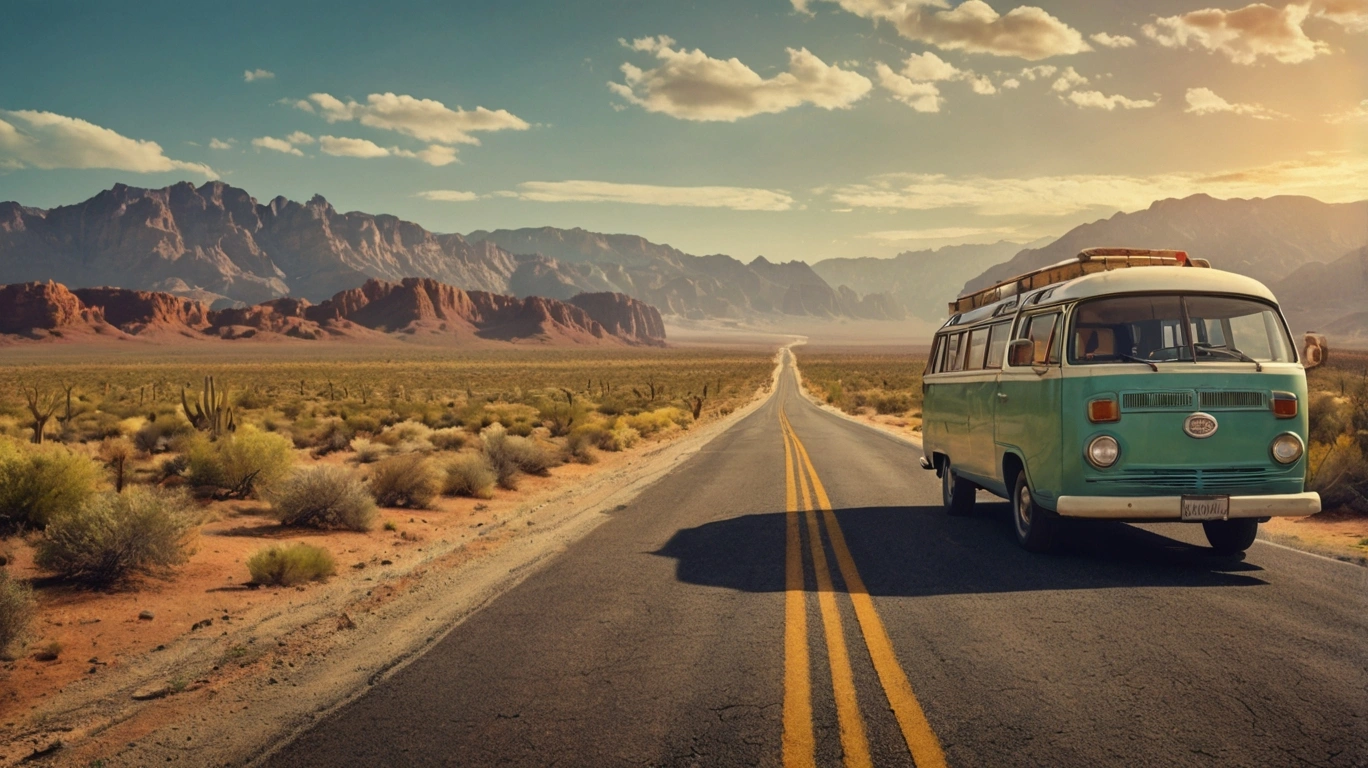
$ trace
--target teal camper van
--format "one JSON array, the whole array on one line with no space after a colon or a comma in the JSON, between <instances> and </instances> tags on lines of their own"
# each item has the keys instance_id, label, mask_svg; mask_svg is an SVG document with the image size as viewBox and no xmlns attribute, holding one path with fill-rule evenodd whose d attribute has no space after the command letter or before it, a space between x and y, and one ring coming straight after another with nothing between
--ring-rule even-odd
<instances>
[{"instance_id":1,"label":"teal camper van","mask_svg":"<svg viewBox=\"0 0 1368 768\"><path fill-rule=\"evenodd\" d=\"M950 318L935 336L924 379L924 468L939 473L946 510L955 516L971 513L979 488L1010 500L1017 541L1032 552L1052 549L1061 522L1070 518L1202 523L1210 546L1223 553L1240 553L1253 543L1259 523L1273 516L1302 516L1320 511L1319 495L1305 490L1306 375L1273 294L1259 281L1217 269L1181 251L1094 248L1066 261L961 297L950 304Z\"/></svg>"}]
</instances>

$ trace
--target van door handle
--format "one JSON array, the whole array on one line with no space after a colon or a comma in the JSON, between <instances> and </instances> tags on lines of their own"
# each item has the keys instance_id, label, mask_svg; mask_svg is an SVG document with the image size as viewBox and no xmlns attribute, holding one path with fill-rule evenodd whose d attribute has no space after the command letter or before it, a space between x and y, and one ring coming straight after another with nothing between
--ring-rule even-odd
<instances>
[{"instance_id":1,"label":"van door handle","mask_svg":"<svg viewBox=\"0 0 1368 768\"><path fill-rule=\"evenodd\" d=\"M999 392L996 397L1001 401L1008 401L1008 395L1004 393Z\"/></svg>"}]
</instances>

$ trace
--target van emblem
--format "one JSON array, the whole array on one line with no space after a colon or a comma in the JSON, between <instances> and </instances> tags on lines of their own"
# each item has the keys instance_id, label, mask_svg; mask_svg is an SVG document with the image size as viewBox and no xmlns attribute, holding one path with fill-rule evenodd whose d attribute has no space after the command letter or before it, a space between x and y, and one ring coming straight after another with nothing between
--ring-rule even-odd
<instances>
[{"instance_id":1,"label":"van emblem","mask_svg":"<svg viewBox=\"0 0 1368 768\"><path fill-rule=\"evenodd\" d=\"M1184 423L1184 432L1192 438L1203 439L1215 434L1218 428L1218 423L1215 417L1205 413L1200 412L1189 415Z\"/></svg>"}]
</instances>

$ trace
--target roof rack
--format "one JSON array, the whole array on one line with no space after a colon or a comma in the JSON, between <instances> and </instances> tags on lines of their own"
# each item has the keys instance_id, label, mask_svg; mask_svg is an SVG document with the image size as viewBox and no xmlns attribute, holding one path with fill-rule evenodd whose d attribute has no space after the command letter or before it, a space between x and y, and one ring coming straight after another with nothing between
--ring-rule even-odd
<instances>
[{"instance_id":1,"label":"roof rack","mask_svg":"<svg viewBox=\"0 0 1368 768\"><path fill-rule=\"evenodd\" d=\"M1170 266L1210 268L1210 262L1204 259L1190 258L1185 251L1177 250L1122 248L1086 248L1073 259L1064 261L1023 274L989 287L964 295L949 303L949 311L952 315L992 304L1007 298L1090 274L1131 267Z\"/></svg>"}]
</instances>

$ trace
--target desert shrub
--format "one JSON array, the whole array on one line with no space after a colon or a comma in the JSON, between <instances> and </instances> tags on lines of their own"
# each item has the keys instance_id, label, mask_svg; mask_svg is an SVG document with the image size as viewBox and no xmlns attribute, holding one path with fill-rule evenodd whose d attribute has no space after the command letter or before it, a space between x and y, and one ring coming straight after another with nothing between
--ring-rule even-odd
<instances>
[{"instance_id":1,"label":"desert shrub","mask_svg":"<svg viewBox=\"0 0 1368 768\"><path fill-rule=\"evenodd\" d=\"M1330 392L1322 392L1311 395L1308 410L1309 436L1311 441L1324 443L1328 445L1333 444L1339 436L1348 432L1351 427L1348 408L1342 406L1339 400Z\"/></svg>"},{"instance_id":2,"label":"desert shrub","mask_svg":"<svg viewBox=\"0 0 1368 768\"><path fill-rule=\"evenodd\" d=\"M587 425L573 430L566 439L565 453L567 460L584 464L592 464L597 462L598 458L594 449L604 438L609 432L598 425Z\"/></svg>"},{"instance_id":3,"label":"desert shrub","mask_svg":"<svg viewBox=\"0 0 1368 768\"><path fill-rule=\"evenodd\" d=\"M326 422L306 439L313 449L312 453L316 458L334 452L347 450L354 436L352 429L345 421L335 419Z\"/></svg>"},{"instance_id":4,"label":"desert shrub","mask_svg":"<svg viewBox=\"0 0 1368 768\"><path fill-rule=\"evenodd\" d=\"M272 494L272 514L284 525L297 525L326 529L341 528L359 531L369 530L373 525L376 515L375 503L366 487L353 473L342 467L324 465L299 470L277 485Z\"/></svg>"},{"instance_id":5,"label":"desert shrub","mask_svg":"<svg viewBox=\"0 0 1368 768\"><path fill-rule=\"evenodd\" d=\"M10 576L6 570L0 568L0 657L6 656L11 646L24 637L32 621L35 611L35 606L32 591L27 584Z\"/></svg>"},{"instance_id":6,"label":"desert shrub","mask_svg":"<svg viewBox=\"0 0 1368 768\"><path fill-rule=\"evenodd\" d=\"M433 431L428 439L430 443L435 449L445 451L458 451L467 444L468 436L460 427L446 427Z\"/></svg>"},{"instance_id":7,"label":"desert shrub","mask_svg":"<svg viewBox=\"0 0 1368 768\"><path fill-rule=\"evenodd\" d=\"M443 493L449 495L487 499L492 497L493 488L498 478L487 457L482 453L466 453L457 456L445 465Z\"/></svg>"},{"instance_id":8,"label":"desert shrub","mask_svg":"<svg viewBox=\"0 0 1368 768\"><path fill-rule=\"evenodd\" d=\"M170 449L175 438L193 433L194 429L187 421L177 416L164 416L146 422L134 433L133 438L134 443L138 450L148 454L164 452Z\"/></svg>"},{"instance_id":9,"label":"desert shrub","mask_svg":"<svg viewBox=\"0 0 1368 768\"><path fill-rule=\"evenodd\" d=\"M187 451L189 480L193 485L223 488L245 496L255 490L267 490L287 476L294 462L294 454L291 442L279 434L264 432L245 425L235 433L212 442L202 436L193 441Z\"/></svg>"},{"instance_id":10,"label":"desert shrub","mask_svg":"<svg viewBox=\"0 0 1368 768\"><path fill-rule=\"evenodd\" d=\"M86 455L58 445L30 446L0 437L0 526L9 527L20 525L44 526L55 514L80 507L94 494L102 476L101 467Z\"/></svg>"},{"instance_id":11,"label":"desert shrub","mask_svg":"<svg viewBox=\"0 0 1368 768\"><path fill-rule=\"evenodd\" d=\"M319 581L336 574L335 560L328 551L323 548L303 543L297 543L284 546L273 546L257 551L246 561L253 583L264 585L290 586L311 581Z\"/></svg>"},{"instance_id":12,"label":"desert shrub","mask_svg":"<svg viewBox=\"0 0 1368 768\"><path fill-rule=\"evenodd\" d=\"M679 408L671 407L664 407L655 410L622 417L625 421L626 425L634 429L642 436L650 436L660 432L670 431L675 428L687 425L691 420L690 415Z\"/></svg>"},{"instance_id":13,"label":"desert shrub","mask_svg":"<svg viewBox=\"0 0 1368 768\"><path fill-rule=\"evenodd\" d=\"M635 445L640 438L640 433L619 419L612 428L603 432L600 437L598 447L603 451L616 452L628 449Z\"/></svg>"},{"instance_id":14,"label":"desert shrub","mask_svg":"<svg viewBox=\"0 0 1368 768\"><path fill-rule=\"evenodd\" d=\"M1368 514L1368 458L1358 444L1348 435L1342 435L1335 442L1318 453L1308 488L1321 494L1323 508L1327 510L1346 508L1362 514Z\"/></svg>"},{"instance_id":15,"label":"desert shrub","mask_svg":"<svg viewBox=\"0 0 1368 768\"><path fill-rule=\"evenodd\" d=\"M100 459L106 463L114 474L115 490L122 491L125 483L127 465L133 458L136 450L131 441L123 437L107 437L101 443L98 451Z\"/></svg>"},{"instance_id":16,"label":"desert shrub","mask_svg":"<svg viewBox=\"0 0 1368 768\"><path fill-rule=\"evenodd\" d=\"M428 508L441 489L440 482L427 459L420 454L410 453L391 457L376 464L369 483L371 491L380 505L388 507Z\"/></svg>"},{"instance_id":17,"label":"desert shrub","mask_svg":"<svg viewBox=\"0 0 1368 768\"><path fill-rule=\"evenodd\" d=\"M365 438L354 438L351 443L351 447L354 453L354 460L359 463L373 463L385 457L389 452L388 446Z\"/></svg>"},{"instance_id":18,"label":"desert shrub","mask_svg":"<svg viewBox=\"0 0 1368 768\"><path fill-rule=\"evenodd\" d=\"M150 573L184 563L191 552L191 540L197 522L189 498L180 491L134 487L121 494L107 492L95 495L79 508L62 512L50 520L35 556L35 565L68 578L99 586L112 584L136 572Z\"/></svg>"},{"instance_id":19,"label":"desert shrub","mask_svg":"<svg viewBox=\"0 0 1368 768\"><path fill-rule=\"evenodd\" d=\"M912 397L908 394L895 392L888 392L871 397L870 402L878 414L887 415L895 415L905 413L913 408L915 403Z\"/></svg>"},{"instance_id":20,"label":"desert shrub","mask_svg":"<svg viewBox=\"0 0 1368 768\"><path fill-rule=\"evenodd\" d=\"M414 421L403 421L386 428L377 435L376 439L380 442L390 446L397 446L403 442L428 441L433 432L431 428L420 422Z\"/></svg>"},{"instance_id":21,"label":"desert shrub","mask_svg":"<svg viewBox=\"0 0 1368 768\"><path fill-rule=\"evenodd\" d=\"M556 463L554 457L534 441L524 436L512 435L500 427L492 426L481 433L484 440L484 453L496 473L498 485L506 489L515 490L518 473L537 474L544 474Z\"/></svg>"}]
</instances>

